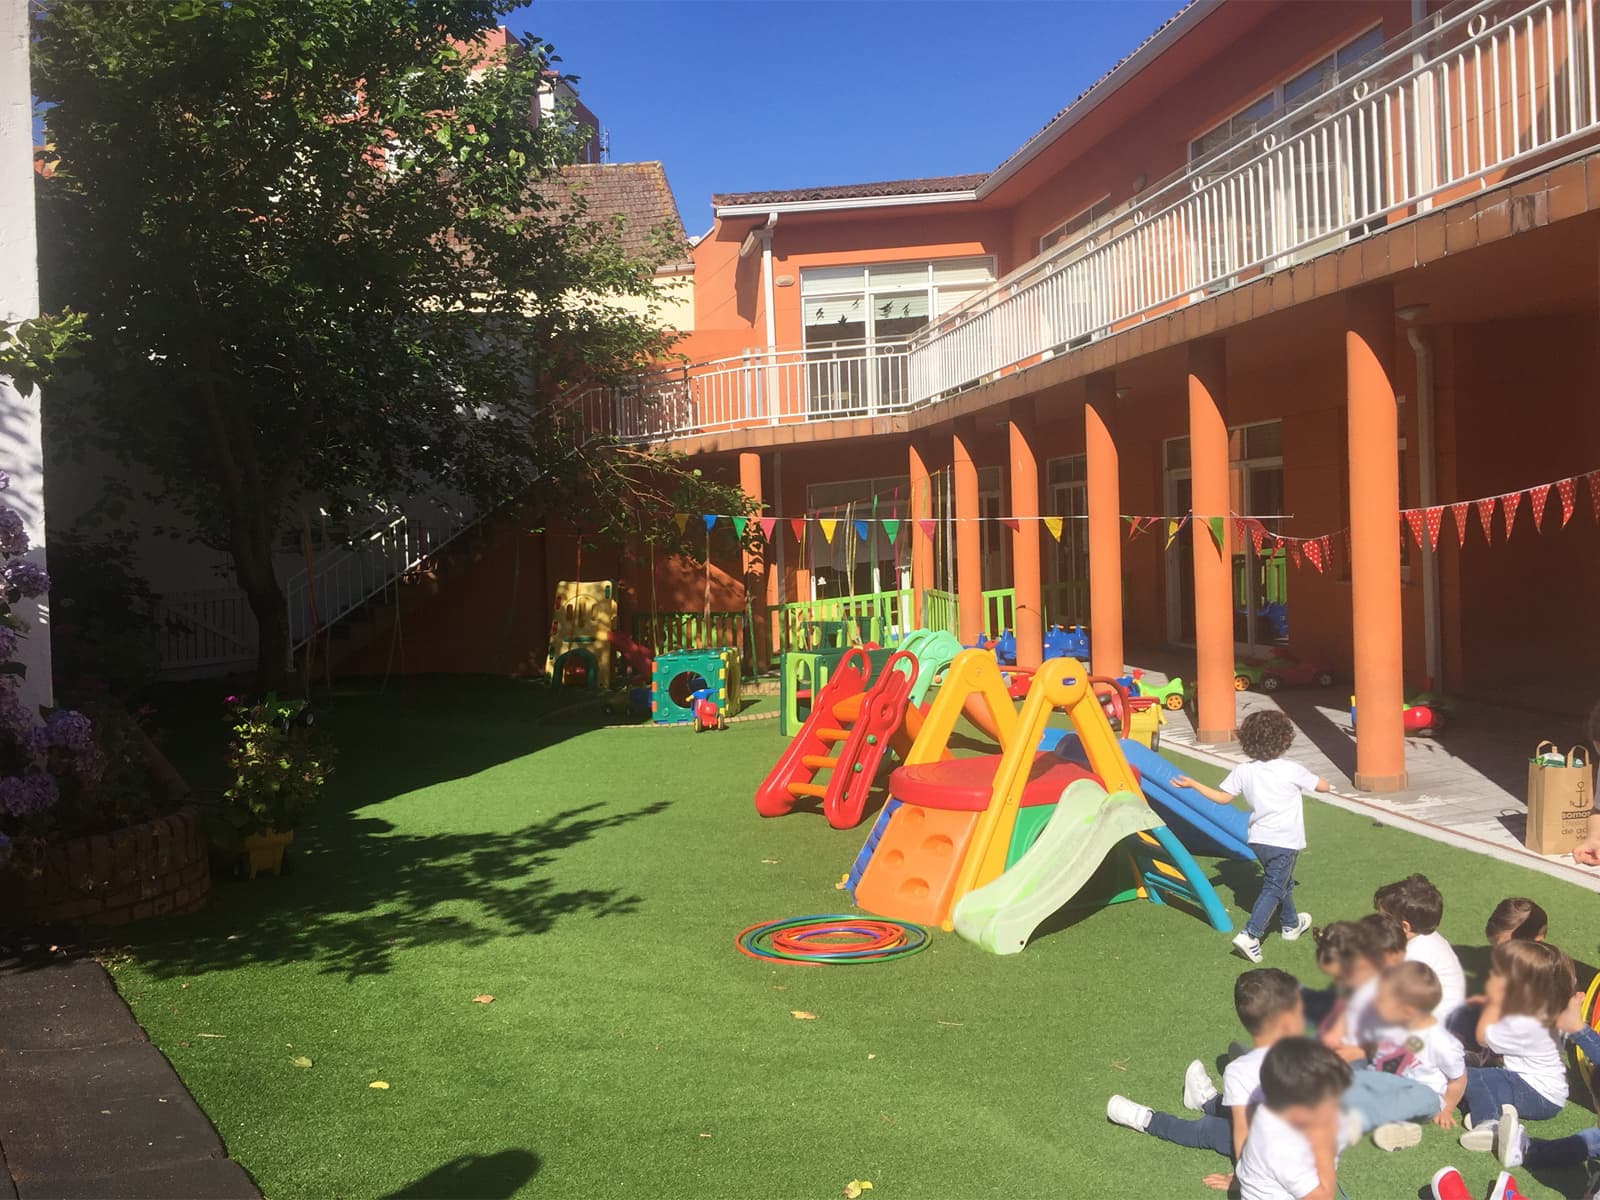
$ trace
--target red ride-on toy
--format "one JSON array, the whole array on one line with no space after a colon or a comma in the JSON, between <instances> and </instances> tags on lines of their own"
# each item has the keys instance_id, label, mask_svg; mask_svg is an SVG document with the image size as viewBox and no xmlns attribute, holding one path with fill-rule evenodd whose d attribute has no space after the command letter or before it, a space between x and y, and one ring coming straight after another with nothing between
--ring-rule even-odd
<instances>
[{"instance_id":1,"label":"red ride-on toy","mask_svg":"<svg viewBox=\"0 0 1600 1200\"><path fill-rule=\"evenodd\" d=\"M1250 664L1259 672L1258 686L1265 692L1273 692L1284 686L1299 687L1331 687L1335 682L1335 675L1330 671L1286 652L1280 652L1270 657Z\"/></svg>"},{"instance_id":2,"label":"red ride-on toy","mask_svg":"<svg viewBox=\"0 0 1600 1200\"><path fill-rule=\"evenodd\" d=\"M712 690L707 688L697 690L691 693L694 729L696 733L708 730L726 730L727 722L719 707L712 698Z\"/></svg>"}]
</instances>

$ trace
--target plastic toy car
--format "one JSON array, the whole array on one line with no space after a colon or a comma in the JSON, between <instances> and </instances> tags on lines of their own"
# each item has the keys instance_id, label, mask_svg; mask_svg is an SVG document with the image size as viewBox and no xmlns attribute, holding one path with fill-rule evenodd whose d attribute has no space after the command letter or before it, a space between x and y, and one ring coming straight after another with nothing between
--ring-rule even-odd
<instances>
[{"instance_id":1,"label":"plastic toy car","mask_svg":"<svg viewBox=\"0 0 1600 1200\"><path fill-rule=\"evenodd\" d=\"M1261 665L1245 661L1236 661L1234 672L1234 689L1241 693L1261 686L1264 676Z\"/></svg>"},{"instance_id":2,"label":"plastic toy car","mask_svg":"<svg viewBox=\"0 0 1600 1200\"><path fill-rule=\"evenodd\" d=\"M714 729L719 730L726 729L727 723L718 706L712 698L711 688L695 690L691 695L694 729L696 733Z\"/></svg>"},{"instance_id":3,"label":"plastic toy car","mask_svg":"<svg viewBox=\"0 0 1600 1200\"><path fill-rule=\"evenodd\" d=\"M1335 678L1332 672L1286 653L1278 653L1258 663L1247 664L1257 668L1259 676L1257 683L1263 691L1272 692L1283 686L1308 686L1329 687L1334 684Z\"/></svg>"},{"instance_id":4,"label":"plastic toy car","mask_svg":"<svg viewBox=\"0 0 1600 1200\"><path fill-rule=\"evenodd\" d=\"M1157 700L1166 711L1178 711L1184 708L1187 692L1184 682L1180 677L1174 677L1164 684L1154 684L1144 679L1141 675L1134 680L1134 690L1138 695Z\"/></svg>"},{"instance_id":5,"label":"plastic toy car","mask_svg":"<svg viewBox=\"0 0 1600 1200\"><path fill-rule=\"evenodd\" d=\"M1402 717L1405 733L1423 736L1430 736L1442 732L1450 718L1450 702L1430 692L1424 692L1403 700ZM1356 726L1355 699L1352 695L1350 711L1352 733Z\"/></svg>"},{"instance_id":6,"label":"plastic toy car","mask_svg":"<svg viewBox=\"0 0 1600 1200\"><path fill-rule=\"evenodd\" d=\"M1047 660L1063 657L1075 658L1081 661L1087 661L1090 656L1090 647L1087 629L1080 625L1074 625L1069 628L1059 625L1053 625L1046 631L1043 641L1043 658Z\"/></svg>"}]
</instances>

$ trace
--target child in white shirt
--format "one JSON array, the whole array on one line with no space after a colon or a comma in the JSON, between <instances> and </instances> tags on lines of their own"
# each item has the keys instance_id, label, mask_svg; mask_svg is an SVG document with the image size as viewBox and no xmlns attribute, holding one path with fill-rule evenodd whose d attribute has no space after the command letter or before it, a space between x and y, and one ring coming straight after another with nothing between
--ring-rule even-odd
<instances>
[{"instance_id":1,"label":"child in white shirt","mask_svg":"<svg viewBox=\"0 0 1600 1200\"><path fill-rule=\"evenodd\" d=\"M1337 921L1314 931L1317 966L1336 983L1340 998L1318 1031L1323 1044L1347 1061L1354 1062L1365 1058L1370 1044L1375 1041L1376 1025L1373 1007L1378 987L1381 966L1372 930L1361 922Z\"/></svg>"},{"instance_id":2,"label":"child in white shirt","mask_svg":"<svg viewBox=\"0 0 1600 1200\"><path fill-rule=\"evenodd\" d=\"M1443 1129L1455 1125L1454 1111L1463 1096L1467 1081L1466 1057L1459 1040L1433 1015L1441 987L1431 968L1421 962L1402 962L1385 970L1374 1005L1379 1031L1369 1070L1358 1070L1346 1102L1373 1131L1374 1141L1381 1149L1394 1150L1419 1144L1422 1130L1415 1122L1428 1117Z\"/></svg>"},{"instance_id":3,"label":"child in white shirt","mask_svg":"<svg viewBox=\"0 0 1600 1200\"><path fill-rule=\"evenodd\" d=\"M1405 879L1379 888L1374 896L1374 908L1399 922L1407 937L1406 960L1425 962L1433 970L1441 985L1441 1000L1435 1015L1447 1024L1466 1000L1466 980L1460 961L1450 944L1437 930L1445 912L1442 893L1422 874L1413 874Z\"/></svg>"},{"instance_id":4,"label":"child in white shirt","mask_svg":"<svg viewBox=\"0 0 1600 1200\"><path fill-rule=\"evenodd\" d=\"M1299 764L1285 758L1296 731L1288 717L1276 710L1264 710L1248 714L1237 729L1240 748L1251 760L1234 768L1215 789L1180 774L1171 781L1176 786L1194 789L1217 804L1229 804L1241 794L1251 809L1246 838L1263 869L1263 884L1244 929L1233 940L1234 947L1252 963L1262 962L1261 942L1276 911L1284 940L1296 940L1311 927L1311 916L1295 909L1293 872L1300 851L1306 846L1303 812L1304 791L1328 792L1329 784Z\"/></svg>"},{"instance_id":5,"label":"child in white shirt","mask_svg":"<svg viewBox=\"0 0 1600 1200\"><path fill-rule=\"evenodd\" d=\"M1554 946L1541 942L1512 940L1493 948L1484 1009L1479 1021L1478 1040L1501 1059L1502 1067L1469 1068L1465 1096L1472 1127L1460 1138L1463 1148L1486 1151L1494 1147L1496 1126L1502 1118L1545 1120L1558 1115L1568 1098L1568 1079L1554 1027L1571 1001L1575 987L1575 972L1570 958Z\"/></svg>"},{"instance_id":6,"label":"child in white shirt","mask_svg":"<svg viewBox=\"0 0 1600 1200\"><path fill-rule=\"evenodd\" d=\"M1340 1148L1341 1099L1351 1080L1350 1068L1323 1045L1309 1038L1287 1038L1276 1043L1263 1058L1261 1076L1262 1100L1253 1117L1236 1172L1240 1200L1333 1200L1338 1193L1336 1174ZM1223 1178L1211 1176L1206 1182L1215 1187Z\"/></svg>"}]
</instances>

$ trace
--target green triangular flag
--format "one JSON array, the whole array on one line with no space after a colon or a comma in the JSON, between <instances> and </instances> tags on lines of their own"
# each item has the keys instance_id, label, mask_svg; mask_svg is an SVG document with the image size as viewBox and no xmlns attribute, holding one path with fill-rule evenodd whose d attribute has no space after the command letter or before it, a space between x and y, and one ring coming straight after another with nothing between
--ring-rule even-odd
<instances>
[{"instance_id":1,"label":"green triangular flag","mask_svg":"<svg viewBox=\"0 0 1600 1200\"><path fill-rule=\"evenodd\" d=\"M732 516L730 519L732 525L737 539L743 541L748 521L748 518L739 516Z\"/></svg>"},{"instance_id":2,"label":"green triangular flag","mask_svg":"<svg viewBox=\"0 0 1600 1200\"><path fill-rule=\"evenodd\" d=\"M893 544L896 540L900 523L899 519L884 519L881 523L882 528L889 542Z\"/></svg>"},{"instance_id":3,"label":"green triangular flag","mask_svg":"<svg viewBox=\"0 0 1600 1200\"><path fill-rule=\"evenodd\" d=\"M1206 517L1206 524L1219 551L1224 547L1225 518L1218 516Z\"/></svg>"}]
</instances>

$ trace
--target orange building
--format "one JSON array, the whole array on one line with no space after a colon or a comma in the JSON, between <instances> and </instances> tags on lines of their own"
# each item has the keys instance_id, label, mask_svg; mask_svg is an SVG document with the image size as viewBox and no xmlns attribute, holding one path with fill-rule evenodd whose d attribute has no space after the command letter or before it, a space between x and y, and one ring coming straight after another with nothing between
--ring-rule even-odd
<instances>
[{"instance_id":1,"label":"orange building","mask_svg":"<svg viewBox=\"0 0 1600 1200\"><path fill-rule=\"evenodd\" d=\"M694 250L694 328L681 347L690 360L621 389L585 393L586 418L628 439L664 442L738 481L772 516L840 519L831 543L812 520L802 544L780 521L771 551L745 564L752 602L776 607L847 595L901 595L904 623L949 620L968 643L984 628L1015 627L1022 662L1037 661L1048 622L1087 619L1097 672L1121 672L1129 645L1194 648L1202 740L1227 740L1235 725L1234 656L1287 641L1300 656L1351 674L1361 714L1357 782L1376 791L1404 785L1402 695L1424 683L1465 694L1600 666L1595 620L1600 538L1582 482L1547 492L1539 530L1525 501L1507 538L1501 502L1487 543L1473 505L1459 542L1453 505L1579 476L1600 466L1595 350L1600 216L1595 0L1194 0L989 174L714 196L715 225ZM1431 546L1428 509L1443 523Z\"/></svg>"}]
</instances>

